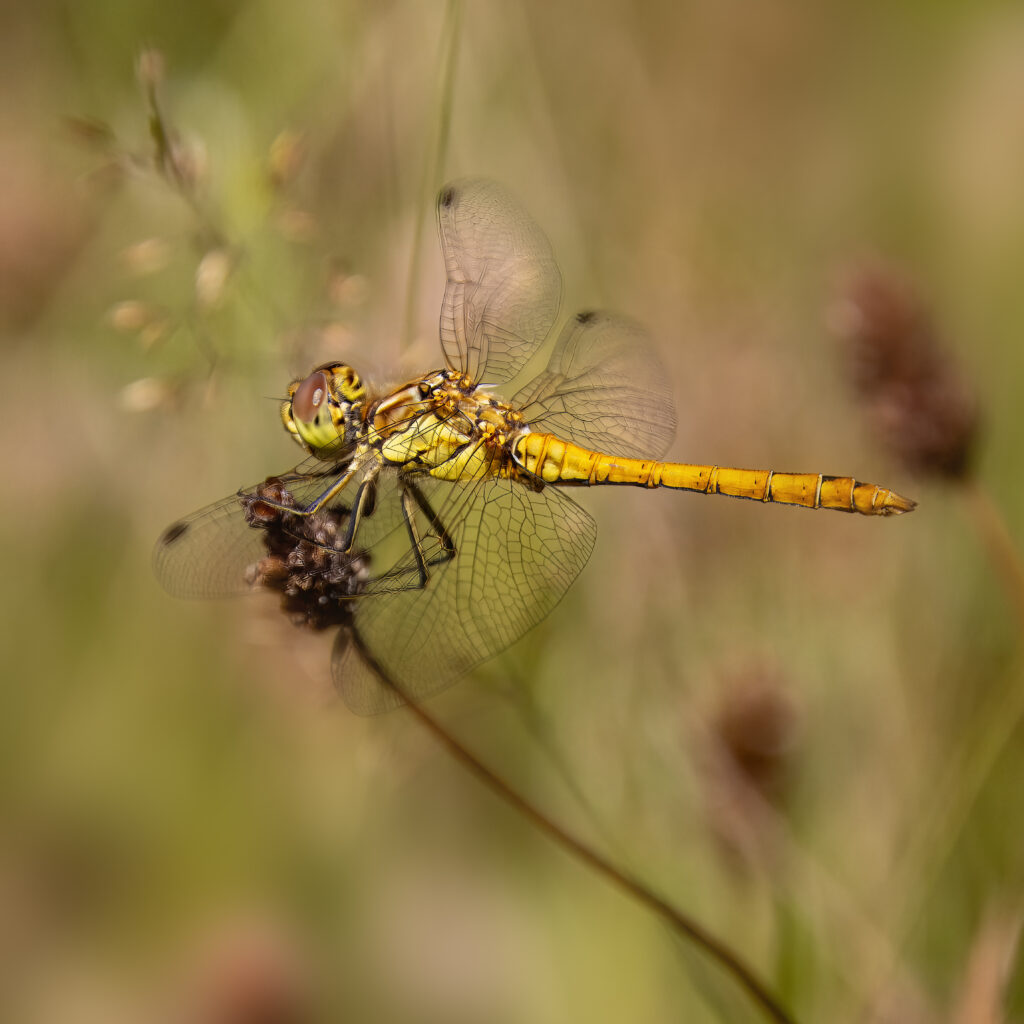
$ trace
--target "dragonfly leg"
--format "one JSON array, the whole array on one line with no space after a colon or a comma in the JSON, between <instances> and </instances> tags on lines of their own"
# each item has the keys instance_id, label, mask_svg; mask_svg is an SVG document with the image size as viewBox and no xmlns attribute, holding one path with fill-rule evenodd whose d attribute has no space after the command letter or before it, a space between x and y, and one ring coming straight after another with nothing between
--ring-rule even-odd
<instances>
[{"instance_id":1,"label":"dragonfly leg","mask_svg":"<svg viewBox=\"0 0 1024 1024\"><path fill-rule=\"evenodd\" d=\"M267 498L260 498L262 504L296 516L308 516L317 512L328 502L348 486L360 466L354 465L339 478L331 483L324 491L305 506L300 508L276 502ZM309 479L299 474L288 474L279 478L283 482L287 483L293 480Z\"/></svg>"},{"instance_id":2,"label":"dragonfly leg","mask_svg":"<svg viewBox=\"0 0 1024 1024\"><path fill-rule=\"evenodd\" d=\"M425 587L430 577L429 569L445 563L455 557L456 551L454 542L436 513L419 487L412 480L404 480L402 492L402 512L410 538L420 580L420 588ZM417 507L426 516L432 532L441 546L441 550L428 559L424 557L424 552L415 517Z\"/></svg>"},{"instance_id":3,"label":"dragonfly leg","mask_svg":"<svg viewBox=\"0 0 1024 1024\"><path fill-rule=\"evenodd\" d=\"M345 554L351 553L353 546L358 526L364 516L372 514L376 499L376 473L362 482L358 488L348 520L346 532L340 550Z\"/></svg>"}]
</instances>

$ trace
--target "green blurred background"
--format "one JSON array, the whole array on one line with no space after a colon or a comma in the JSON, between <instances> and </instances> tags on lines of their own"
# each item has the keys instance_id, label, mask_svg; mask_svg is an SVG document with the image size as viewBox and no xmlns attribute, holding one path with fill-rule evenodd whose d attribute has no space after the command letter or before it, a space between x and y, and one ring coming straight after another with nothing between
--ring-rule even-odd
<instances>
[{"instance_id":1,"label":"green blurred background","mask_svg":"<svg viewBox=\"0 0 1024 1024\"><path fill-rule=\"evenodd\" d=\"M432 221L433 193L449 177L486 174L511 184L552 239L565 278L564 312L592 305L624 310L648 324L674 379L681 425L670 458L857 475L917 497L915 515L887 522L641 490L582 495L601 527L594 559L558 610L515 648L430 705L440 718L528 797L692 913L751 962L803 1021L992 1022L1024 1011L1015 947L1024 905L1024 749L1017 724L1024 696L1018 621L959 489L914 478L869 438L827 323L844 266L881 256L914 279L984 410L977 477L1018 535L1024 516L1018 461L1024 434L1024 13L1018 3L471 3L460 9L427 3L47 2L4 6L0 35L0 450L11 487L3 503L0 608L0 1018L13 1021L732 1021L758 1018L733 986L654 920L535 833L448 758L405 712L359 720L332 694L328 639L295 632L267 598L189 605L163 595L148 567L153 540L170 520L296 461L271 399L318 358L341 357L382 383L437 365L436 321L443 281ZM154 169L136 60L145 46L163 53L162 101L198 180L199 214ZM229 253L233 274L220 286L212 251Z\"/></svg>"}]
</instances>

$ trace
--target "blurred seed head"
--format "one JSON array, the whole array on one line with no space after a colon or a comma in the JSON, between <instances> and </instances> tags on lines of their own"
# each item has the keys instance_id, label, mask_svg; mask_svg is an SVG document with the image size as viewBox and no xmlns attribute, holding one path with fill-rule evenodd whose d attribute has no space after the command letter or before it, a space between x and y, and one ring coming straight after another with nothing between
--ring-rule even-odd
<instances>
[{"instance_id":1,"label":"blurred seed head","mask_svg":"<svg viewBox=\"0 0 1024 1024\"><path fill-rule=\"evenodd\" d=\"M278 231L287 241L297 244L308 244L318 235L318 225L316 219L306 211L291 207L287 207L277 212L274 218L274 223Z\"/></svg>"},{"instance_id":2,"label":"blurred seed head","mask_svg":"<svg viewBox=\"0 0 1024 1024\"><path fill-rule=\"evenodd\" d=\"M344 308L356 307L362 305L366 300L369 294L369 282L366 276L359 274L353 274L341 266L334 266L329 269L327 284L327 292L330 300L334 305Z\"/></svg>"},{"instance_id":3,"label":"blurred seed head","mask_svg":"<svg viewBox=\"0 0 1024 1024\"><path fill-rule=\"evenodd\" d=\"M793 698L778 675L770 670L755 668L747 672L733 676L723 688L721 698L712 720L713 732L730 764L744 784L756 792L769 803L778 803L782 798L799 732L799 715Z\"/></svg>"},{"instance_id":4,"label":"blurred seed head","mask_svg":"<svg viewBox=\"0 0 1024 1024\"><path fill-rule=\"evenodd\" d=\"M967 380L942 347L929 310L909 282L893 270L874 265L864 265L849 272L829 315L830 328L844 341L848 352L851 378L878 437L908 468L918 473L960 480L970 473L979 423L978 402Z\"/></svg>"},{"instance_id":5,"label":"blurred seed head","mask_svg":"<svg viewBox=\"0 0 1024 1024\"><path fill-rule=\"evenodd\" d=\"M282 190L288 187L295 179L305 162L308 150L304 134L289 130L284 130L273 141L270 148L268 162L268 174L272 187L277 190Z\"/></svg>"},{"instance_id":6,"label":"blurred seed head","mask_svg":"<svg viewBox=\"0 0 1024 1024\"><path fill-rule=\"evenodd\" d=\"M159 310L155 306L140 300L126 300L116 304L108 310L106 317L107 321L115 330L125 333L132 333L140 331L159 316Z\"/></svg>"},{"instance_id":7,"label":"blurred seed head","mask_svg":"<svg viewBox=\"0 0 1024 1024\"><path fill-rule=\"evenodd\" d=\"M225 249L212 249L204 255L197 266L195 280L195 288L198 305L202 311L208 312L218 307L222 302L226 286L234 267L234 259Z\"/></svg>"},{"instance_id":8,"label":"blurred seed head","mask_svg":"<svg viewBox=\"0 0 1024 1024\"><path fill-rule=\"evenodd\" d=\"M144 350L148 350L167 337L171 330L172 322L163 309L141 300L127 300L116 304L107 311L106 318L111 327L122 333L137 335L138 342Z\"/></svg>"},{"instance_id":9,"label":"blurred seed head","mask_svg":"<svg viewBox=\"0 0 1024 1024\"><path fill-rule=\"evenodd\" d=\"M171 1019L194 1024L305 1024L314 1020L315 993L310 966L298 945L280 926L258 920L225 921L198 942L177 985L176 1013Z\"/></svg>"},{"instance_id":10,"label":"blurred seed head","mask_svg":"<svg viewBox=\"0 0 1024 1024\"><path fill-rule=\"evenodd\" d=\"M191 193L197 192L206 182L209 174L209 157L205 141L198 137L191 137L186 140L173 138L166 160L173 165L173 175L180 187ZM168 168L164 167L165 173Z\"/></svg>"},{"instance_id":11,"label":"blurred seed head","mask_svg":"<svg viewBox=\"0 0 1024 1024\"><path fill-rule=\"evenodd\" d=\"M135 413L146 413L169 407L175 399L174 389L163 379L147 377L131 382L122 389L119 396L119 404L124 411Z\"/></svg>"},{"instance_id":12,"label":"blurred seed head","mask_svg":"<svg viewBox=\"0 0 1024 1024\"><path fill-rule=\"evenodd\" d=\"M169 243L164 239L156 237L141 240L125 248L120 255L122 264L129 273L137 277L147 276L158 272L166 267L170 261L171 249Z\"/></svg>"},{"instance_id":13,"label":"blurred seed head","mask_svg":"<svg viewBox=\"0 0 1024 1024\"><path fill-rule=\"evenodd\" d=\"M165 59L161 51L153 48L145 48L139 54L136 61L136 77L141 86L147 91L151 91L158 87L164 80L166 69Z\"/></svg>"},{"instance_id":14,"label":"blurred seed head","mask_svg":"<svg viewBox=\"0 0 1024 1024\"><path fill-rule=\"evenodd\" d=\"M730 674L721 683L719 700L709 717L704 772L709 822L713 833L734 862L749 868L764 861L775 852L774 810L783 808L799 739L800 716L794 700L779 674L756 664L751 669Z\"/></svg>"}]
</instances>

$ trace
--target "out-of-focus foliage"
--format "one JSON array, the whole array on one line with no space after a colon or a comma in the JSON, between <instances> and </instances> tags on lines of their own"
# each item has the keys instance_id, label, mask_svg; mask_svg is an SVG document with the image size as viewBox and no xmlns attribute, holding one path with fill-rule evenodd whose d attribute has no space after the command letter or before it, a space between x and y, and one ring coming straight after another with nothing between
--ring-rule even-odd
<instances>
[{"instance_id":1,"label":"out-of-focus foliage","mask_svg":"<svg viewBox=\"0 0 1024 1024\"><path fill-rule=\"evenodd\" d=\"M736 1020L749 1011L731 988L639 910L541 840L460 770L401 712L370 721L351 717L330 692L327 643L290 629L271 601L178 604L159 591L148 570L151 543L168 521L296 461L272 400L317 359L342 357L379 382L435 366L442 276L433 236L431 198L443 180L473 173L509 182L550 235L564 273L567 308L617 307L648 324L672 373L681 424L673 459L859 475L918 498L918 511L891 522L644 491L582 495L601 527L593 562L553 616L510 652L433 704L436 713L532 799L685 907L755 964L801 1019L988 1022L1024 1009L1024 986L1013 970L1024 892L1021 632L954 490L912 477L870 438L827 325L842 271L867 256L905 268L981 406L975 475L1021 533L1024 352L1024 15L1014 3L468 3L451 50L440 3L47 2L4 6L0 35L0 446L7 486L0 525L0 1017L41 1022L184 1020L564 1021ZM137 61L149 47L140 77L155 82L171 134L157 169ZM442 88L452 52L455 80L449 103Z\"/></svg>"}]
</instances>

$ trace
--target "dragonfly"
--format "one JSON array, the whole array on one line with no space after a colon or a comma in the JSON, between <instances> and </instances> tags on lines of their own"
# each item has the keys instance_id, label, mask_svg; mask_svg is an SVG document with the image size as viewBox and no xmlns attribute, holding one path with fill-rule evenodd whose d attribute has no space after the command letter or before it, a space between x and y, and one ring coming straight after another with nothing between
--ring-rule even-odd
<instances>
[{"instance_id":1,"label":"dragonfly","mask_svg":"<svg viewBox=\"0 0 1024 1024\"><path fill-rule=\"evenodd\" d=\"M155 572L166 589L177 596L206 597L242 591L267 580L268 524L273 524L276 564L302 561L304 586L315 586L324 624L341 624L332 656L332 676L346 703L357 713L371 714L432 695L513 643L551 612L588 561L595 543L596 522L569 494L573 488L609 485L665 488L876 516L908 513L916 504L892 490L844 476L741 469L660 461L674 437L676 418L665 370L645 329L629 318L609 312L581 312L564 323L545 370L507 399L500 394L542 346L556 324L562 281L549 241L512 193L492 180L462 180L441 189L435 206L446 275L440 318L441 367L391 389L373 389L346 363L330 361L290 385L280 413L284 426L308 455L294 470L231 496L172 524L158 540L154 557Z\"/></svg>"}]
</instances>

